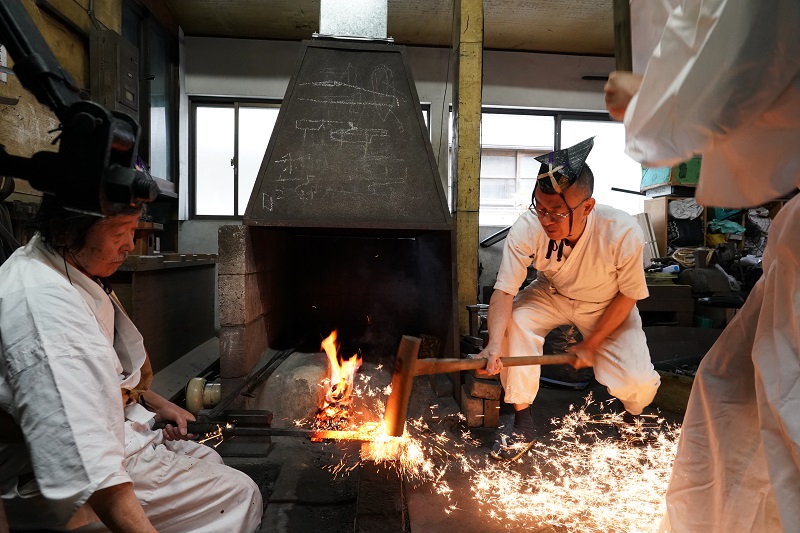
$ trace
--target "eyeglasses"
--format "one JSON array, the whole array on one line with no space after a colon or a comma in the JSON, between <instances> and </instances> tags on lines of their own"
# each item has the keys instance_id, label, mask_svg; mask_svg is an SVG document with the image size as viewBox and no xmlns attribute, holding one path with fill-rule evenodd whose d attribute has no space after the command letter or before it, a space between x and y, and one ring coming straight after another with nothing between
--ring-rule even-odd
<instances>
[{"instance_id":1,"label":"eyeglasses","mask_svg":"<svg viewBox=\"0 0 800 533\"><path fill-rule=\"evenodd\" d=\"M570 207L567 203L568 212L566 213L549 212L546 210L537 208L537 207L534 201L528 208L531 212L539 218L542 219L549 216L551 220L558 222L567 219L573 211L591 197L590 196L578 203L575 207Z\"/></svg>"}]
</instances>

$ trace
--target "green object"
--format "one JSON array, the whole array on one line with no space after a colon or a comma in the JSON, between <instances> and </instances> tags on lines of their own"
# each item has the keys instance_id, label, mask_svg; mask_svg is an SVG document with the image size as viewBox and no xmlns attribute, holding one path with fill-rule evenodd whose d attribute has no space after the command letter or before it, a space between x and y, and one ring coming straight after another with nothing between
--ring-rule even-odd
<instances>
[{"instance_id":1,"label":"green object","mask_svg":"<svg viewBox=\"0 0 800 533\"><path fill-rule=\"evenodd\" d=\"M698 184L702 157L695 157L689 160L672 167L662 167L650 168L642 167L642 178L640 186L641 191L664 185L677 185L690 186Z\"/></svg>"},{"instance_id":2,"label":"green object","mask_svg":"<svg viewBox=\"0 0 800 533\"><path fill-rule=\"evenodd\" d=\"M713 328L713 320L709 317L704 316L700 315L694 315L694 326L701 328Z\"/></svg>"}]
</instances>

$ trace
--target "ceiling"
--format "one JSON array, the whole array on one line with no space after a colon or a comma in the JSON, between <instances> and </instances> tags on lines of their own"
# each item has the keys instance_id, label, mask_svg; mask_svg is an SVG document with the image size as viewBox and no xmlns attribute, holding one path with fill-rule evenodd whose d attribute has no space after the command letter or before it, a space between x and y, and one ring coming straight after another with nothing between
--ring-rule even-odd
<instances>
[{"instance_id":1,"label":"ceiling","mask_svg":"<svg viewBox=\"0 0 800 533\"><path fill-rule=\"evenodd\" d=\"M614 48L612 0L484 0L484 49L511 50L613 56ZM305 40L319 30L320 0L163 0L186 35L238 38ZM399 44L450 47L451 31L454 0L388 0L388 35Z\"/></svg>"}]
</instances>

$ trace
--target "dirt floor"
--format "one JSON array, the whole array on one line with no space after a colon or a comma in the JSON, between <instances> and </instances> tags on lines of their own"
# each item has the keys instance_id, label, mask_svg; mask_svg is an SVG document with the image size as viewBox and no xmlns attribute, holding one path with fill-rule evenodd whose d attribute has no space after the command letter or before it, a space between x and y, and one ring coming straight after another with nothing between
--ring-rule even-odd
<instances>
[{"instance_id":1,"label":"dirt floor","mask_svg":"<svg viewBox=\"0 0 800 533\"><path fill-rule=\"evenodd\" d=\"M583 493L586 487L567 488L567 492L552 492L562 504L565 496L578 498L599 498L600 504L584 501L588 508L584 517L538 516L528 508L521 510L508 507L517 501L530 501L538 487L529 480L567 477L559 463L542 465L541 456L573 453L553 440L554 420L559 421L592 398L592 403L584 409L592 416L602 417L622 408L596 381L583 391L542 387L535 403L534 418L542 448L536 448L517 462L497 470L497 462L487 458L497 431L493 428L468 428L457 414L458 408L454 400L436 397L426 376L415 379L409 412L410 430L430 462L405 472L402 483L386 475L385 486L370 495L370 489L359 488L363 469L369 468L374 481L374 464L359 465L360 443L314 443L301 438L273 437L271 441L228 443L228 449L221 451L227 463L250 474L263 490L265 510L261 531L299 533L303 532L398 531L417 533L487 533L506 531L572 532L584 530L568 520L576 520L592 531L610 531L604 518L594 517L593 507L608 506L607 513L637 514L644 505L657 506L664 494L650 494L647 504L632 504L629 496L617 498ZM386 499L387 490L394 493L402 508L402 517L388 516L384 522L358 518L370 498ZM580 437L584 441L618 441L618 433L612 424L597 424L586 430L591 435ZM476 485L483 485L483 468L497 485L476 492ZM512 424L513 413L508 405L501 410L501 424ZM659 417L669 424L680 423L680 416L660 412ZM619 490L613 478L605 492ZM642 476L656 469L645 465ZM594 530L593 520L606 525ZM658 515L658 509L648 509L650 516ZM642 463L652 459L644 457L632 461ZM656 531L658 524L656 519L649 530ZM504 484L503 479L511 479L516 485ZM384 369L382 379L389 380L389 374ZM661 455L674 449L664 446ZM656 480L656 487L665 486L662 480ZM636 466L631 474L637 484ZM562 467L576 469L575 464ZM620 526L619 531L631 531ZM585 447L576 449L584 453Z\"/></svg>"}]
</instances>

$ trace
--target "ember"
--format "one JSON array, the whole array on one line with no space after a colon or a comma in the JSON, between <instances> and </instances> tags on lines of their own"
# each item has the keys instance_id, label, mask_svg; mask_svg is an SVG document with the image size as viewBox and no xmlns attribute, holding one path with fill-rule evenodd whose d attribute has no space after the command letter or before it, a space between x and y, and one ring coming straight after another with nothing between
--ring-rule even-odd
<instances>
[{"instance_id":1,"label":"ember","mask_svg":"<svg viewBox=\"0 0 800 533\"><path fill-rule=\"evenodd\" d=\"M344 430L348 429L350 403L352 399L354 375L360 366L362 361L356 354L345 360L340 357L336 330L323 340L321 346L328 356L329 362L329 377L322 383L326 390L324 403L317 411L312 428L320 430Z\"/></svg>"}]
</instances>

